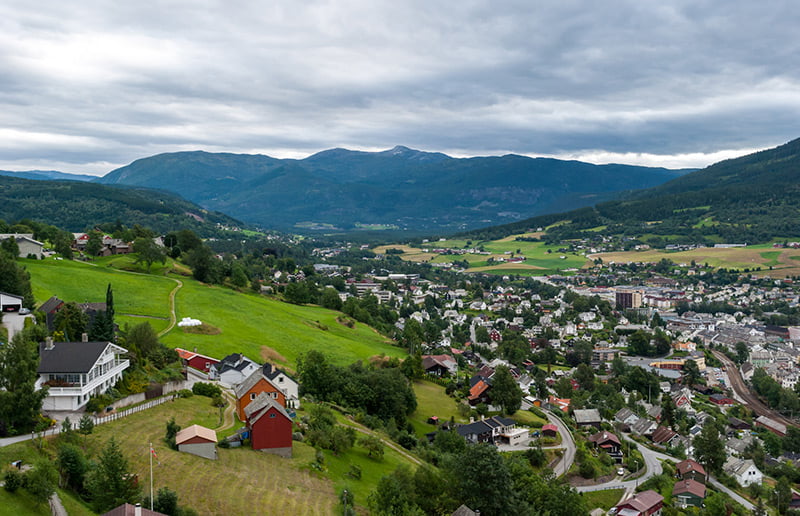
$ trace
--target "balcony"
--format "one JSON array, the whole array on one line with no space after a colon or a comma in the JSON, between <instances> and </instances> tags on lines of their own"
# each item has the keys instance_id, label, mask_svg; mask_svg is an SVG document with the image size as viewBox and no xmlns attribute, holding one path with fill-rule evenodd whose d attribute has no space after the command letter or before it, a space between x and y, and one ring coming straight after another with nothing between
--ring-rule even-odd
<instances>
[{"instance_id":1,"label":"balcony","mask_svg":"<svg viewBox=\"0 0 800 516\"><path fill-rule=\"evenodd\" d=\"M130 364L129 360L115 360L113 367L108 370L102 375L94 378L90 381L82 384L55 380L50 380L46 382L42 382L41 378L37 381L36 388L48 386L48 396L80 396L93 393L96 388L123 371L128 368Z\"/></svg>"}]
</instances>

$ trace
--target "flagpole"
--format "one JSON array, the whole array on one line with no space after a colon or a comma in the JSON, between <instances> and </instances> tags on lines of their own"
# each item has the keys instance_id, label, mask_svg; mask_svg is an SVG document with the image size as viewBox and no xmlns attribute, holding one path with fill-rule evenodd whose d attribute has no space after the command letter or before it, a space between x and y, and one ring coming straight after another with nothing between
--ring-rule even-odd
<instances>
[{"instance_id":1,"label":"flagpole","mask_svg":"<svg viewBox=\"0 0 800 516\"><path fill-rule=\"evenodd\" d=\"M152 441L150 444L150 454L149 452L150 460L150 510L153 511L153 454Z\"/></svg>"}]
</instances>

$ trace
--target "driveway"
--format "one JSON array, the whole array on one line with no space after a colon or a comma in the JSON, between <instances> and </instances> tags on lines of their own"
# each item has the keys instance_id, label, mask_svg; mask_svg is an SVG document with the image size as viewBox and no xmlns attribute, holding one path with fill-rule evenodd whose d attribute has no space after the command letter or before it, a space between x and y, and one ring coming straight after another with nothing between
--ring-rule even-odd
<instances>
[{"instance_id":1,"label":"driveway","mask_svg":"<svg viewBox=\"0 0 800 516\"><path fill-rule=\"evenodd\" d=\"M24 320L32 315L21 315L14 312L5 312L2 319L3 326L7 328L9 342L15 334L24 328Z\"/></svg>"}]
</instances>

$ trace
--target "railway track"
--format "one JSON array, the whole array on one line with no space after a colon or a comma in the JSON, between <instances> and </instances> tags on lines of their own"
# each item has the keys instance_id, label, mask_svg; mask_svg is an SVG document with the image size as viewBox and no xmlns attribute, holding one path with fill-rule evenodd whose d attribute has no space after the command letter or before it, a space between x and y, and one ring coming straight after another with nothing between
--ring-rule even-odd
<instances>
[{"instance_id":1,"label":"railway track","mask_svg":"<svg viewBox=\"0 0 800 516\"><path fill-rule=\"evenodd\" d=\"M759 416L765 416L787 426L792 426L799 427L798 423L789 419L766 406L749 388L744 382L736 365L725 355L713 349L712 353L725 367L731 388L736 392L739 397L745 401L748 407Z\"/></svg>"}]
</instances>

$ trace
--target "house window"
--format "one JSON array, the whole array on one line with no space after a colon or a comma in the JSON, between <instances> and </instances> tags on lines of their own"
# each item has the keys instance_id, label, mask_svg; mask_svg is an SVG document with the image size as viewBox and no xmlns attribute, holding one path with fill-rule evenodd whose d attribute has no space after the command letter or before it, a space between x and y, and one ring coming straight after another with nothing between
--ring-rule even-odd
<instances>
[{"instance_id":1,"label":"house window","mask_svg":"<svg viewBox=\"0 0 800 516\"><path fill-rule=\"evenodd\" d=\"M250 399L253 400L256 398L256 393L250 393Z\"/></svg>"},{"instance_id":2,"label":"house window","mask_svg":"<svg viewBox=\"0 0 800 516\"><path fill-rule=\"evenodd\" d=\"M276 416L276 414L274 413L270 413L269 417L271 418L275 418Z\"/></svg>"},{"instance_id":3,"label":"house window","mask_svg":"<svg viewBox=\"0 0 800 516\"><path fill-rule=\"evenodd\" d=\"M284 380L284 378L283 377L279 377L278 381L282 383Z\"/></svg>"},{"instance_id":4,"label":"house window","mask_svg":"<svg viewBox=\"0 0 800 516\"><path fill-rule=\"evenodd\" d=\"M273 399L277 399L278 397L278 393L276 392L272 392L272 397Z\"/></svg>"}]
</instances>

